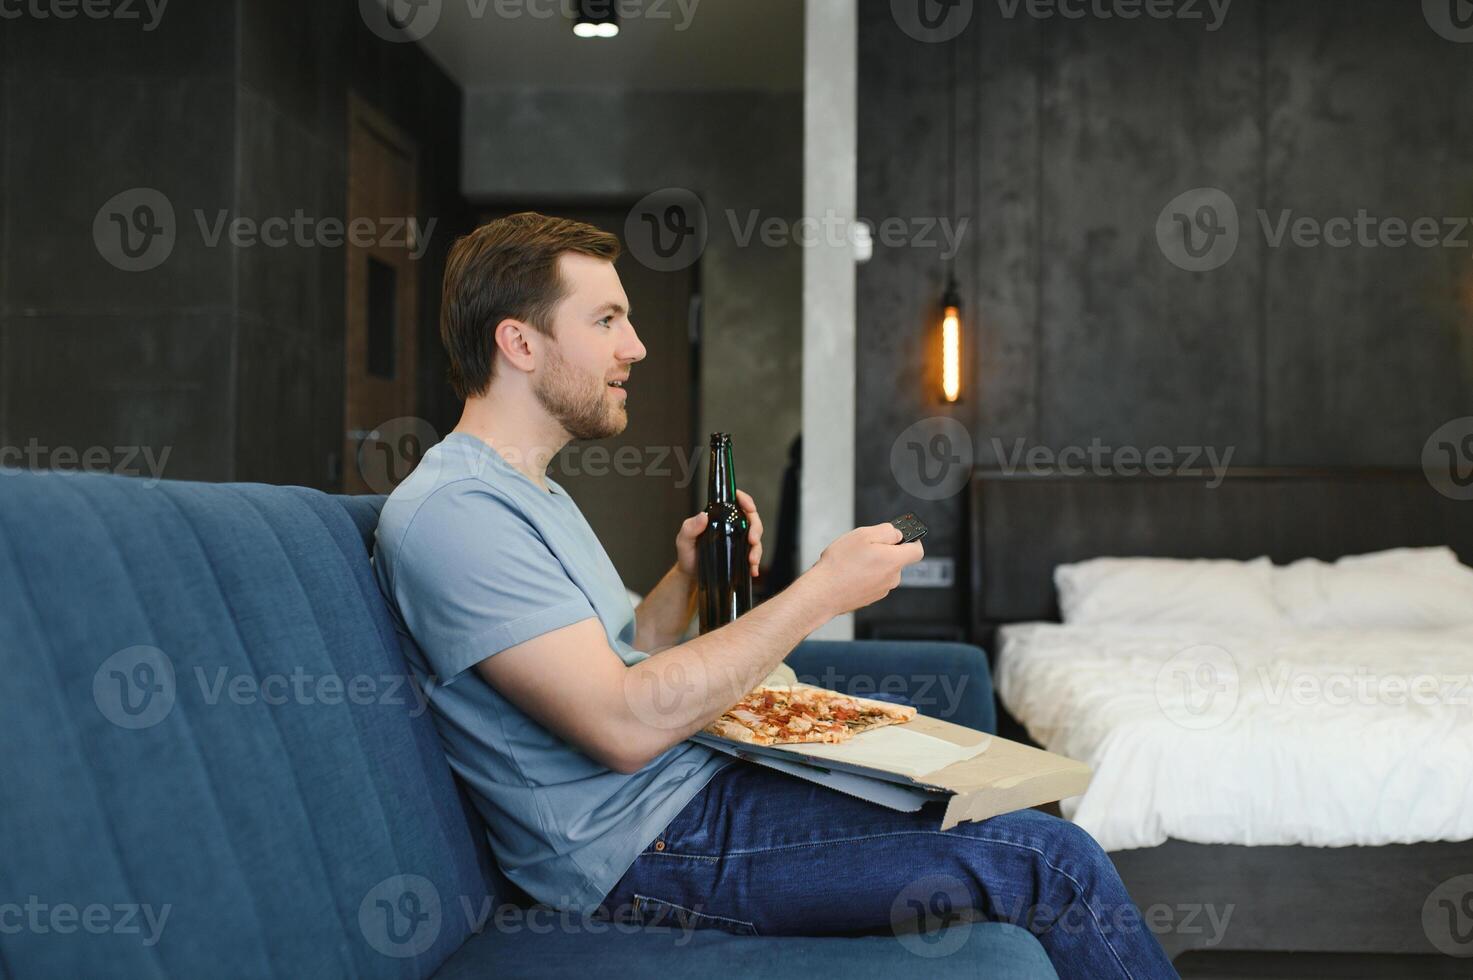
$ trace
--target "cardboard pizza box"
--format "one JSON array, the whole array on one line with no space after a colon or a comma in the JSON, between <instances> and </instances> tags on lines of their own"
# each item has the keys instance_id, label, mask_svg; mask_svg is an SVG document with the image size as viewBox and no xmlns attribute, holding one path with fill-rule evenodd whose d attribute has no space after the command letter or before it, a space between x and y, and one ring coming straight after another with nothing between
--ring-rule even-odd
<instances>
[{"instance_id":1,"label":"cardboard pizza box","mask_svg":"<svg viewBox=\"0 0 1473 980\"><path fill-rule=\"evenodd\" d=\"M967 756L934 771L917 774L913 766L904 771L880 761L863 763L864 751L846 753L847 759L821 757L830 746L760 746L741 743L700 732L692 740L721 752L767 766L894 809L913 812L929 801L940 800L947 804L940 829L946 830L964 821L976 821L1082 794L1093 774L1087 765L1050 752L919 714L907 724L862 733L843 745L862 749L896 728L934 738L961 748Z\"/></svg>"}]
</instances>

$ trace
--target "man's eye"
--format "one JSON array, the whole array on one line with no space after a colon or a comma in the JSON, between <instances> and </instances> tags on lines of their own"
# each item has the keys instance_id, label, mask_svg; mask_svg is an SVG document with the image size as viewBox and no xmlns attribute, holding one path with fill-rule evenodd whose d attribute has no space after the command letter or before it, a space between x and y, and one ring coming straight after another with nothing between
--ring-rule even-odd
<instances>
[{"instance_id":1,"label":"man's eye","mask_svg":"<svg viewBox=\"0 0 1473 980\"><path fill-rule=\"evenodd\" d=\"M609 326L613 319L612 315L607 317L602 318L597 322L602 326Z\"/></svg>"}]
</instances>

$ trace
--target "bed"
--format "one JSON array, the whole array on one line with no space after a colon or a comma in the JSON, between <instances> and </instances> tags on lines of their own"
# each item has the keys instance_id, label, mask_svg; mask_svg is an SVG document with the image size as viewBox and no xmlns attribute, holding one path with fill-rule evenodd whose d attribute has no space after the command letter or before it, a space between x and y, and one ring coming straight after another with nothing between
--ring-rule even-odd
<instances>
[{"instance_id":1,"label":"bed","mask_svg":"<svg viewBox=\"0 0 1473 980\"><path fill-rule=\"evenodd\" d=\"M1192 948L1435 954L1441 939L1433 893L1450 878L1473 872L1473 626L1432 620L1413 629L1255 616L1251 594L1217 623L1112 616L1080 622L1075 582L1064 578L1072 622L1063 625L1054 569L1108 556L1226 560L1278 582L1289 563L1409 548L1443 549L1448 561L1473 559L1473 506L1438 495L1419 470L1236 470L1215 487L1202 477L1035 477L978 471L969 489L969 614L974 638L994 653L1002 707L1043 747L1090 762L1097 774L1089 792L1061 806L1109 850L1140 907L1171 910L1162 940L1172 955ZM1194 908L1232 914L1222 929L1187 924L1181 910ZM1152 588L1116 594L1114 603L1153 602Z\"/></svg>"}]
</instances>

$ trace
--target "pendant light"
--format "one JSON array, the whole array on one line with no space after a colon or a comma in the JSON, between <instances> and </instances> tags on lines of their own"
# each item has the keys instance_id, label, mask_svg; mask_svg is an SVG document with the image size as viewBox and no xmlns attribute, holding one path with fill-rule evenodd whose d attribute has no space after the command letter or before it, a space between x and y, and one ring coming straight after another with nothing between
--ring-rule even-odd
<instances>
[{"instance_id":1,"label":"pendant light","mask_svg":"<svg viewBox=\"0 0 1473 980\"><path fill-rule=\"evenodd\" d=\"M962 306L955 274L955 253L946 260L946 284L940 303L940 322L937 330L940 354L940 396L943 403L954 404L960 401L962 390L962 347L963 337ZM951 221L957 221L956 179L957 111L957 78L958 38L948 42L951 49L951 67L948 100L948 203Z\"/></svg>"}]
</instances>

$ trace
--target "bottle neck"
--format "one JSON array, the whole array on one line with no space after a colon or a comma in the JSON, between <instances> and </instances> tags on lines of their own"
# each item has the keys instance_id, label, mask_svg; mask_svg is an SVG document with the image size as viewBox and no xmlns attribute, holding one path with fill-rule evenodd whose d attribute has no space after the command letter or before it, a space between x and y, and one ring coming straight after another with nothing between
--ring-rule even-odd
<instances>
[{"instance_id":1,"label":"bottle neck","mask_svg":"<svg viewBox=\"0 0 1473 980\"><path fill-rule=\"evenodd\" d=\"M730 440L712 440L708 473L708 504L736 504L734 467Z\"/></svg>"}]
</instances>

